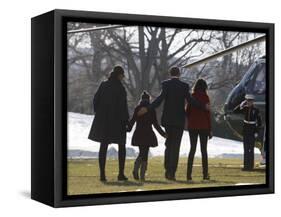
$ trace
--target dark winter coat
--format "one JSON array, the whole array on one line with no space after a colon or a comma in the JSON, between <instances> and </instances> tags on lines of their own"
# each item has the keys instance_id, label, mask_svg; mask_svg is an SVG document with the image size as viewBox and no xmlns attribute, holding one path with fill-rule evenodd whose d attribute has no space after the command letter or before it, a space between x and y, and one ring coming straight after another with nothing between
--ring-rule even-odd
<instances>
[{"instance_id":1,"label":"dark winter coat","mask_svg":"<svg viewBox=\"0 0 281 217\"><path fill-rule=\"evenodd\" d=\"M110 79L109 80L102 82L97 91L94 97L93 103L95 115L90 131L88 138L95 141L108 144L112 143L121 144L126 144L126 126L128 123L129 118L126 91L120 80Z\"/></svg>"},{"instance_id":2,"label":"dark winter coat","mask_svg":"<svg viewBox=\"0 0 281 217\"><path fill-rule=\"evenodd\" d=\"M188 103L186 111L187 112L187 116L188 122L187 120L188 125L188 129L204 129L210 131L211 129L211 118L210 111L204 110L199 109L195 107ZM192 94L192 95L195 99L204 104L209 104L210 102L209 98L206 92L202 91L197 91Z\"/></svg>"},{"instance_id":3,"label":"dark winter coat","mask_svg":"<svg viewBox=\"0 0 281 217\"><path fill-rule=\"evenodd\" d=\"M143 146L154 147L158 146L158 143L157 138L152 128L152 124L159 133L160 135L165 136L165 133L159 125L156 117L156 113L154 109L151 110L147 113L142 116L137 116L137 113L141 107L150 105L149 104L149 103L145 101L142 101L135 109L133 116L129 123L129 127L128 130L131 130L136 121L136 128L133 135L132 140L131 142L132 146Z\"/></svg>"},{"instance_id":4,"label":"dark winter coat","mask_svg":"<svg viewBox=\"0 0 281 217\"><path fill-rule=\"evenodd\" d=\"M163 114L162 112L161 124L165 127L170 126L178 128L184 129L185 123L185 101L203 110L205 109L205 105L197 101L190 96L189 89L189 85L181 81L177 78L172 78L162 82L162 91L160 95L152 102L149 108L157 108L164 100Z\"/></svg>"}]
</instances>

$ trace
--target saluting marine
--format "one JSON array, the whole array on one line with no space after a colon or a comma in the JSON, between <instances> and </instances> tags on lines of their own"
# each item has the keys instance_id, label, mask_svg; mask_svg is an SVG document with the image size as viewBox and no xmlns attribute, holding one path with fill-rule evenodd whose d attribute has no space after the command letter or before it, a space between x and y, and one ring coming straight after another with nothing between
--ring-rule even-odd
<instances>
[{"instance_id":1,"label":"saluting marine","mask_svg":"<svg viewBox=\"0 0 281 217\"><path fill-rule=\"evenodd\" d=\"M253 170L254 166L254 152L255 140L258 134L258 129L261 127L262 123L261 117L259 109L254 106L254 95L250 94L246 94L245 96L245 100L239 105L235 108L233 112L240 112L244 114L243 134L244 156L244 166L243 170L247 171L252 170Z\"/></svg>"}]
</instances>

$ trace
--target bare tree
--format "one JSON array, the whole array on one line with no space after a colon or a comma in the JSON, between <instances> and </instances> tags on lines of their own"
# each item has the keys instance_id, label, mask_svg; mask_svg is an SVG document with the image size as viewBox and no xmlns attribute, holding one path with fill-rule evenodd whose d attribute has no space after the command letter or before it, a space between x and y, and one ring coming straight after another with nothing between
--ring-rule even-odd
<instances>
[{"instance_id":1,"label":"bare tree","mask_svg":"<svg viewBox=\"0 0 281 217\"><path fill-rule=\"evenodd\" d=\"M254 36L247 33L220 31L213 31L190 29L178 29L144 26L128 27L73 34L68 35L68 49L69 81L70 88L69 105L76 111L91 113L91 109L85 109L84 107L91 107L91 100L100 81L106 77L114 65L122 65L127 73L124 84L128 92L129 102L133 108L142 91L147 89L154 97L158 94L161 87L161 82L168 77L168 69L172 66L182 66L197 59L212 53L226 49L237 44L248 40ZM190 71L184 71L186 81L192 84L198 77L202 77L207 80L210 89L221 93L216 95L223 95L225 89L233 87L237 81L241 79L244 69L253 62L261 49L260 44L225 56L218 60L195 68ZM93 24L83 23L70 23L68 29L77 29L93 27ZM85 99L81 109L77 104L79 97Z\"/></svg>"}]
</instances>

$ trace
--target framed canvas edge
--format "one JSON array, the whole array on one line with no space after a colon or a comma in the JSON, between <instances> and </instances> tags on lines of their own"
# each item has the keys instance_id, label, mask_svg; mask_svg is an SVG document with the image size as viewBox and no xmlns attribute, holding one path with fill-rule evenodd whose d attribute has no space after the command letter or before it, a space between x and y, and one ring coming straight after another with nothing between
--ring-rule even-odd
<instances>
[{"instance_id":1,"label":"framed canvas edge","mask_svg":"<svg viewBox=\"0 0 281 217\"><path fill-rule=\"evenodd\" d=\"M54 119L55 123L54 128L54 188L54 207L60 207L94 205L122 203L145 202L184 199L209 198L214 197L237 196L274 193L274 23L261 23L237 21L214 20L208 19L168 17L144 15L124 14L66 10L56 10L54 12L55 19L54 42L54 84ZM112 196L109 192L107 197L101 198L95 198L95 196L84 198L71 199L67 198L64 193L67 186L63 186L65 174L64 168L66 159L63 159L66 153L62 146L63 142L63 135L66 131L67 126L64 125L66 118L66 114L63 114L63 108L66 104L66 99L62 93L67 89L66 84L63 79L66 65L63 59L66 54L66 47L63 43L65 30L63 27L63 18L74 18L78 20L93 19L100 19L112 21L114 19L121 20L126 19L132 22L155 23L159 22L164 25L166 21L170 24L178 21L182 24L189 24L190 21L194 26L197 21L203 26L211 26L214 28L223 28L230 25L235 29L257 29L267 34L267 48L266 52L270 54L270 58L267 54L267 65L269 72L269 86L268 91L270 91L269 96L269 121L268 125L270 129L268 136L269 142L270 152L266 161L270 166L267 172L267 186L258 186L255 188L241 189L223 190L214 190L203 192L181 193L173 193L161 194L152 192L148 195L137 195L139 194L124 196Z\"/></svg>"}]
</instances>

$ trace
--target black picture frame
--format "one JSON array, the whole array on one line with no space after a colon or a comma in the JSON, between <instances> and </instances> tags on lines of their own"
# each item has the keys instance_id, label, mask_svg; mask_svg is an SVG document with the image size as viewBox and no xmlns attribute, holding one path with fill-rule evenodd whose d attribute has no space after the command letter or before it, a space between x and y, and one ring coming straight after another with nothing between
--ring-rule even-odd
<instances>
[{"instance_id":1,"label":"black picture frame","mask_svg":"<svg viewBox=\"0 0 281 217\"><path fill-rule=\"evenodd\" d=\"M54 10L33 18L31 24L31 44L32 48L31 81L32 102L31 109L32 116L31 169L31 198L54 207L61 207L121 203L170 200L181 199L232 196L274 193L274 23L263 23L202 19L124 14L81 11L61 10ZM267 120L269 128L267 135L267 140L269 145L266 160L266 184L258 185L189 189L135 192L88 195L68 196L66 192L67 185L66 181L67 173L67 145L66 141L67 131L66 127L67 119L67 87L66 83L67 69L66 57L67 53L66 40L67 29L65 24L70 21L134 25L145 25L186 28L193 28L235 31L261 32L266 34L266 58L268 75L267 80Z\"/></svg>"}]
</instances>

